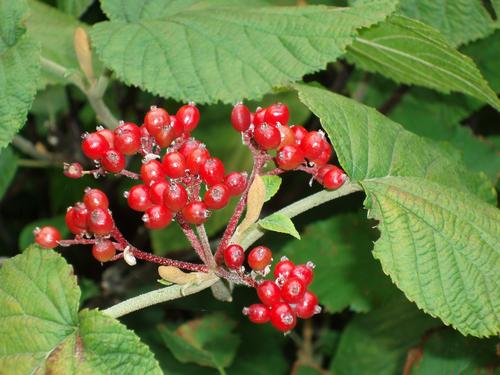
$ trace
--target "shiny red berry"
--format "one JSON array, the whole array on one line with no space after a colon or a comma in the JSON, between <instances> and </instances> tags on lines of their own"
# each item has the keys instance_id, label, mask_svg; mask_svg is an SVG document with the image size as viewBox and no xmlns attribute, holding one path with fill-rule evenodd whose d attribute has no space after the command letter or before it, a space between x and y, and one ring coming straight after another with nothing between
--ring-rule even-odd
<instances>
[{"instance_id":1,"label":"shiny red berry","mask_svg":"<svg viewBox=\"0 0 500 375\"><path fill-rule=\"evenodd\" d=\"M292 170L298 167L302 163L304 162L304 155L300 148L292 145L287 145L289 146L284 146L278 149L275 160L277 166L284 170Z\"/></svg>"},{"instance_id":2,"label":"shiny red berry","mask_svg":"<svg viewBox=\"0 0 500 375\"><path fill-rule=\"evenodd\" d=\"M154 205L146 210L142 218L145 224L148 229L161 229L167 226L171 223L173 216L172 212L162 205Z\"/></svg>"},{"instance_id":3,"label":"shiny red berry","mask_svg":"<svg viewBox=\"0 0 500 375\"><path fill-rule=\"evenodd\" d=\"M264 120L267 124L274 125L280 124L283 125L287 125L290 117L289 112L287 105L280 103L275 104L271 105L267 108L265 113Z\"/></svg>"},{"instance_id":4,"label":"shiny red berry","mask_svg":"<svg viewBox=\"0 0 500 375\"><path fill-rule=\"evenodd\" d=\"M248 307L243 309L243 314L248 316L249 320L253 323L258 324L262 324L267 323L270 319L270 312L269 308L268 308L262 304L253 304Z\"/></svg>"},{"instance_id":5,"label":"shiny red berry","mask_svg":"<svg viewBox=\"0 0 500 375\"><path fill-rule=\"evenodd\" d=\"M281 135L278 129L275 125L270 125L265 123L263 124L255 126L253 137L259 148L263 150L268 150L277 148L281 142Z\"/></svg>"},{"instance_id":6,"label":"shiny red berry","mask_svg":"<svg viewBox=\"0 0 500 375\"><path fill-rule=\"evenodd\" d=\"M186 173L186 167L187 169L185 157L179 152L168 152L164 157L162 162L163 168L167 176L173 179L184 177Z\"/></svg>"},{"instance_id":7,"label":"shiny red berry","mask_svg":"<svg viewBox=\"0 0 500 375\"><path fill-rule=\"evenodd\" d=\"M231 115L231 123L234 129L240 132L246 131L249 127L251 123L251 113L247 106L241 103L237 103L233 108Z\"/></svg>"},{"instance_id":8,"label":"shiny red berry","mask_svg":"<svg viewBox=\"0 0 500 375\"><path fill-rule=\"evenodd\" d=\"M210 215L209 211L207 209L205 204L202 202L195 201L197 202L192 202L187 204L182 210L182 216L188 224L199 225L203 223L207 220Z\"/></svg>"},{"instance_id":9,"label":"shiny red berry","mask_svg":"<svg viewBox=\"0 0 500 375\"><path fill-rule=\"evenodd\" d=\"M269 280L265 280L257 286L256 291L257 289L257 294L260 300L263 304L267 306L271 306L275 303L280 301L281 297L280 293L281 293L279 286L273 281Z\"/></svg>"},{"instance_id":10,"label":"shiny red berry","mask_svg":"<svg viewBox=\"0 0 500 375\"><path fill-rule=\"evenodd\" d=\"M201 143L195 139L191 138L187 140L181 145L181 146L179 150L184 156L187 159L190 154L196 149L201 146Z\"/></svg>"},{"instance_id":11,"label":"shiny red berry","mask_svg":"<svg viewBox=\"0 0 500 375\"><path fill-rule=\"evenodd\" d=\"M256 110L253 117L253 124L256 126L258 126L264 123L265 121L264 119L266 111L266 108L260 108Z\"/></svg>"},{"instance_id":12,"label":"shiny red berry","mask_svg":"<svg viewBox=\"0 0 500 375\"><path fill-rule=\"evenodd\" d=\"M206 205L209 209L217 210L221 209L227 205L229 201L231 196L228 187L224 183L220 183L212 186L208 189L204 196L203 200Z\"/></svg>"},{"instance_id":13,"label":"shiny red berry","mask_svg":"<svg viewBox=\"0 0 500 375\"><path fill-rule=\"evenodd\" d=\"M324 176L330 171L335 168L337 168L333 165L331 164L327 164L325 165L320 167L317 172L315 176L315 177L318 181L318 182L322 183L323 181Z\"/></svg>"},{"instance_id":14,"label":"shiny red berry","mask_svg":"<svg viewBox=\"0 0 500 375\"><path fill-rule=\"evenodd\" d=\"M301 280L296 277L290 276L285 280L282 286L281 291L281 296L284 301L291 303L295 303L299 301L302 297L306 291L306 287Z\"/></svg>"},{"instance_id":15,"label":"shiny red berry","mask_svg":"<svg viewBox=\"0 0 500 375\"><path fill-rule=\"evenodd\" d=\"M163 199L163 203L170 211L177 212L181 210L186 206L188 199L188 194L184 186L179 183L175 182L171 182L168 188L164 192Z\"/></svg>"},{"instance_id":16,"label":"shiny red berry","mask_svg":"<svg viewBox=\"0 0 500 375\"><path fill-rule=\"evenodd\" d=\"M157 160L151 160L148 162L141 165L140 175L142 180L146 186L150 186L154 182L160 180L165 180L165 173L163 169L162 164Z\"/></svg>"},{"instance_id":17,"label":"shiny red berry","mask_svg":"<svg viewBox=\"0 0 500 375\"><path fill-rule=\"evenodd\" d=\"M201 167L199 172L203 180L208 186L212 186L216 184L224 182L225 169L223 164L221 160L217 158L210 158L205 161Z\"/></svg>"},{"instance_id":18,"label":"shiny red berry","mask_svg":"<svg viewBox=\"0 0 500 375\"><path fill-rule=\"evenodd\" d=\"M303 139L308 135L308 131L303 127L299 125L295 125L291 127L291 129L294 135L295 143L296 146L301 146Z\"/></svg>"},{"instance_id":19,"label":"shiny red berry","mask_svg":"<svg viewBox=\"0 0 500 375\"><path fill-rule=\"evenodd\" d=\"M154 106L152 106L145 116L144 120L144 124L150 135L154 136L160 132L163 126L170 124L170 117L168 113L165 109Z\"/></svg>"},{"instance_id":20,"label":"shiny red berry","mask_svg":"<svg viewBox=\"0 0 500 375\"><path fill-rule=\"evenodd\" d=\"M313 279L314 273L313 268L314 270L314 266L315 265L310 262L306 263L308 264L301 264L294 267L290 274L290 277L295 277L299 279L304 285L307 288L311 283Z\"/></svg>"},{"instance_id":21,"label":"shiny red berry","mask_svg":"<svg viewBox=\"0 0 500 375\"><path fill-rule=\"evenodd\" d=\"M228 246L223 250L223 256L225 264L229 269L235 270L239 270L243 264L245 259L245 254L243 249L240 245L236 244L232 244Z\"/></svg>"},{"instance_id":22,"label":"shiny red berry","mask_svg":"<svg viewBox=\"0 0 500 375\"><path fill-rule=\"evenodd\" d=\"M277 302L271 307L270 312L271 324L278 330L282 332L287 332L291 330L295 327L297 321L295 313L289 304L284 302Z\"/></svg>"},{"instance_id":23,"label":"shiny red berry","mask_svg":"<svg viewBox=\"0 0 500 375\"><path fill-rule=\"evenodd\" d=\"M280 132L281 142L279 146L279 147L290 146L295 146L295 136L292 130L289 126L285 125L278 125L278 129Z\"/></svg>"},{"instance_id":24,"label":"shiny red berry","mask_svg":"<svg viewBox=\"0 0 500 375\"><path fill-rule=\"evenodd\" d=\"M306 319L310 318L321 311L321 309L318 304L318 299L316 295L310 291L306 291L301 299L297 302L295 306L295 310L296 314L299 318Z\"/></svg>"},{"instance_id":25,"label":"shiny red berry","mask_svg":"<svg viewBox=\"0 0 500 375\"><path fill-rule=\"evenodd\" d=\"M240 195L245 191L247 184L247 174L238 172L230 172L225 178L225 183L229 190L231 196L236 196Z\"/></svg>"},{"instance_id":26,"label":"shiny red berry","mask_svg":"<svg viewBox=\"0 0 500 375\"><path fill-rule=\"evenodd\" d=\"M149 188L142 184L139 184L132 187L126 195L128 204L131 209L137 211L142 212L144 211L153 205L153 203L150 198L149 192Z\"/></svg>"},{"instance_id":27,"label":"shiny red berry","mask_svg":"<svg viewBox=\"0 0 500 375\"><path fill-rule=\"evenodd\" d=\"M149 190L149 195L150 199L153 204L162 205L164 202L164 191L170 187L170 183L165 180L155 181L150 187Z\"/></svg>"},{"instance_id":28,"label":"shiny red berry","mask_svg":"<svg viewBox=\"0 0 500 375\"><path fill-rule=\"evenodd\" d=\"M273 274L276 279L280 278L284 279L288 278L288 277L292 271L294 269L295 265L292 261L289 260L285 257L283 257L275 266Z\"/></svg>"},{"instance_id":29,"label":"shiny red berry","mask_svg":"<svg viewBox=\"0 0 500 375\"><path fill-rule=\"evenodd\" d=\"M92 254L94 258L100 262L105 262L109 261L114 257L116 253L116 249L111 240L104 240L98 241L93 245L92 250Z\"/></svg>"},{"instance_id":30,"label":"shiny red berry","mask_svg":"<svg viewBox=\"0 0 500 375\"><path fill-rule=\"evenodd\" d=\"M341 187L345 181L346 176L343 170L339 168L334 166L334 168L333 168L324 175L322 184L326 189L333 190L337 189Z\"/></svg>"},{"instance_id":31,"label":"shiny red berry","mask_svg":"<svg viewBox=\"0 0 500 375\"><path fill-rule=\"evenodd\" d=\"M120 152L125 155L133 155L138 152L141 146L141 131L139 127L133 123L127 122L118 126L114 131L114 148Z\"/></svg>"},{"instance_id":32,"label":"shiny red berry","mask_svg":"<svg viewBox=\"0 0 500 375\"><path fill-rule=\"evenodd\" d=\"M184 131L189 133L194 130L197 126L199 122L200 118L200 113L198 108L193 104L195 103L190 103L190 104L182 106L178 111L176 115L177 120L183 125Z\"/></svg>"},{"instance_id":33,"label":"shiny red berry","mask_svg":"<svg viewBox=\"0 0 500 375\"><path fill-rule=\"evenodd\" d=\"M52 248L56 247L61 239L61 235L58 229L52 226L46 226L34 229L35 242L41 246L45 248Z\"/></svg>"},{"instance_id":34,"label":"shiny red berry","mask_svg":"<svg viewBox=\"0 0 500 375\"><path fill-rule=\"evenodd\" d=\"M154 136L157 143L161 148L165 148L171 145L172 142L177 138L181 136L184 130L183 125L179 122L175 116L171 116L169 124L165 124L155 136Z\"/></svg>"},{"instance_id":35,"label":"shiny red berry","mask_svg":"<svg viewBox=\"0 0 500 375\"><path fill-rule=\"evenodd\" d=\"M114 135L112 131L108 129L100 129L102 130L98 130L96 133L104 137L106 140L109 146L109 148L115 148L115 143Z\"/></svg>"},{"instance_id":36,"label":"shiny red berry","mask_svg":"<svg viewBox=\"0 0 500 375\"><path fill-rule=\"evenodd\" d=\"M114 224L111 215L107 209L100 208L96 208L90 211L87 220L87 227L90 232L97 235L106 235L110 234L113 228Z\"/></svg>"},{"instance_id":37,"label":"shiny red berry","mask_svg":"<svg viewBox=\"0 0 500 375\"><path fill-rule=\"evenodd\" d=\"M324 134L317 131L310 131L304 138L301 143L301 148L304 154L304 157L311 160L318 158L323 150L325 139Z\"/></svg>"},{"instance_id":38,"label":"shiny red berry","mask_svg":"<svg viewBox=\"0 0 500 375\"><path fill-rule=\"evenodd\" d=\"M257 246L250 251L248 255L248 261L249 265L252 269L256 271L260 271L264 269L271 263L272 259L272 253L270 249L264 246Z\"/></svg>"},{"instance_id":39,"label":"shiny red berry","mask_svg":"<svg viewBox=\"0 0 500 375\"><path fill-rule=\"evenodd\" d=\"M188 155L186 159L186 164L188 170L189 168L190 173L194 174L198 174L202 166L210 157L209 153L205 146L200 146L196 148Z\"/></svg>"},{"instance_id":40,"label":"shiny red berry","mask_svg":"<svg viewBox=\"0 0 500 375\"><path fill-rule=\"evenodd\" d=\"M117 150L111 149L105 152L101 160L101 164L104 169L108 172L114 173L118 173L124 169L126 161L125 157L122 153Z\"/></svg>"},{"instance_id":41,"label":"shiny red berry","mask_svg":"<svg viewBox=\"0 0 500 375\"><path fill-rule=\"evenodd\" d=\"M70 207L67 211L65 217L66 226L67 226L71 233L75 234L76 235L81 235L85 233L86 231L86 220L83 226L81 226L77 225L75 218L77 216L75 213L75 207Z\"/></svg>"},{"instance_id":42,"label":"shiny red berry","mask_svg":"<svg viewBox=\"0 0 500 375\"><path fill-rule=\"evenodd\" d=\"M91 133L84 136L82 143L82 150L85 156L91 159L96 160L100 160L104 154L109 148L109 145L107 141L103 136L96 133Z\"/></svg>"},{"instance_id":43,"label":"shiny red berry","mask_svg":"<svg viewBox=\"0 0 500 375\"><path fill-rule=\"evenodd\" d=\"M95 208L100 208L107 209L109 206L109 201L107 196L102 190L98 189L94 189L86 188L85 193L83 198L83 202L85 206L89 211Z\"/></svg>"},{"instance_id":44,"label":"shiny red berry","mask_svg":"<svg viewBox=\"0 0 500 375\"><path fill-rule=\"evenodd\" d=\"M311 160L315 165L320 167L325 165L330 160L332 153L332 149L330 145L325 140L325 144L321 153L320 156L312 160Z\"/></svg>"},{"instance_id":45,"label":"shiny red berry","mask_svg":"<svg viewBox=\"0 0 500 375\"><path fill-rule=\"evenodd\" d=\"M83 169L80 163L75 162L75 163L68 164L64 163L64 175L67 177L75 179L80 178L83 176Z\"/></svg>"}]
</instances>

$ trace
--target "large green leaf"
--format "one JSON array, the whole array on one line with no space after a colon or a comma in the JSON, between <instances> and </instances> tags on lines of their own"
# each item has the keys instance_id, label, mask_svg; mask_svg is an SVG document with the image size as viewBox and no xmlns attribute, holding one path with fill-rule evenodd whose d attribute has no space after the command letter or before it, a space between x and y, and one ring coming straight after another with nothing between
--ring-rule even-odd
<instances>
[{"instance_id":1,"label":"large green leaf","mask_svg":"<svg viewBox=\"0 0 500 375\"><path fill-rule=\"evenodd\" d=\"M376 242L374 255L381 261L384 270L409 299L416 302L418 306L464 333L479 336L493 335L499 331L500 281L498 270L500 263L500 211L478 199L474 194L479 189L485 199L489 184L448 157L442 148L433 143L408 132L376 111L349 99L320 89L301 85L298 90L302 99L320 119L333 142L340 162L350 177L361 183L367 195L366 205L370 216L380 221L381 238Z\"/></svg>"},{"instance_id":2,"label":"large green leaf","mask_svg":"<svg viewBox=\"0 0 500 375\"><path fill-rule=\"evenodd\" d=\"M399 83L414 84L434 89L444 93L455 92L463 93L479 99L500 110L500 101L484 79L473 61L453 48L435 29L420 22L403 16L392 16L385 22L362 31L353 44L348 47L347 58L364 70L379 73Z\"/></svg>"},{"instance_id":3,"label":"large green leaf","mask_svg":"<svg viewBox=\"0 0 500 375\"><path fill-rule=\"evenodd\" d=\"M360 375L391 375L402 374L407 352L411 348L418 345L427 330L440 324L439 322L425 315L414 306L398 296L394 298L383 306L365 315L358 315L347 325L341 336L338 348L331 364L331 370L338 375L349 375L353 374Z\"/></svg>"},{"instance_id":4,"label":"large green leaf","mask_svg":"<svg viewBox=\"0 0 500 375\"><path fill-rule=\"evenodd\" d=\"M381 21L394 10L396 1L392 0L375 0L350 8L337 8L321 6L295 7L258 6L260 2L236 1L182 1L156 0L144 3L133 0L104 0L102 6L110 21L96 24L91 33L93 43L105 65L114 71L121 80L161 96L206 103L220 101L228 103L244 98L259 98L273 87L299 80L304 74L320 70L343 54L346 46L351 43L358 29Z\"/></svg>"},{"instance_id":5,"label":"large green leaf","mask_svg":"<svg viewBox=\"0 0 500 375\"><path fill-rule=\"evenodd\" d=\"M0 27L0 149L6 146L24 124L35 93L40 70L39 53L38 43L27 33L23 25L28 15L28 8L24 0L17 1L1 1L0 6L0 17L2 21Z\"/></svg>"},{"instance_id":6,"label":"large green leaf","mask_svg":"<svg viewBox=\"0 0 500 375\"><path fill-rule=\"evenodd\" d=\"M17 170L17 165L18 157L14 153L11 147L0 150L0 201L10 185L14 177Z\"/></svg>"},{"instance_id":7,"label":"large green leaf","mask_svg":"<svg viewBox=\"0 0 500 375\"><path fill-rule=\"evenodd\" d=\"M47 373L64 374L134 374L141 373L162 374L153 355L134 333L115 320L96 310L83 310L78 312L80 292L72 269L61 256L53 251L33 246L23 253L5 262L0 271L0 334L2 341L0 348L0 367L3 373L10 374Z\"/></svg>"},{"instance_id":8,"label":"large green leaf","mask_svg":"<svg viewBox=\"0 0 500 375\"><path fill-rule=\"evenodd\" d=\"M329 219L311 224L304 229L304 234L301 241L289 241L280 254L285 255L297 263L305 263L310 260L317 265L311 290L318 295L320 303L331 313L339 312L348 307L354 311L365 312L380 304L386 299L388 291L393 289L389 280L385 277L376 261L371 254L371 249L375 234L366 219L360 214L352 214L336 215Z\"/></svg>"},{"instance_id":9,"label":"large green leaf","mask_svg":"<svg viewBox=\"0 0 500 375\"><path fill-rule=\"evenodd\" d=\"M481 0L400 0L400 10L402 14L428 24L441 32L451 44L455 46L468 43L474 40L482 38L492 33L496 27L495 22L492 18Z\"/></svg>"}]
</instances>

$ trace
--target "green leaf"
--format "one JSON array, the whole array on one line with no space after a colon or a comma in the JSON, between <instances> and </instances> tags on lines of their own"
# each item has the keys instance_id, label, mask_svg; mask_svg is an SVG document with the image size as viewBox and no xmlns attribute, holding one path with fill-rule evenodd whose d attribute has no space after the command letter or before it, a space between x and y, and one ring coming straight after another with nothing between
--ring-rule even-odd
<instances>
[{"instance_id":1,"label":"green leaf","mask_svg":"<svg viewBox=\"0 0 500 375\"><path fill-rule=\"evenodd\" d=\"M495 28L495 22L490 15L481 0L455 0L451 1L443 0L400 0L400 12L408 17L416 19L429 25L440 31L443 36L454 46L465 44L478 39L483 38L493 32Z\"/></svg>"},{"instance_id":2,"label":"green leaf","mask_svg":"<svg viewBox=\"0 0 500 375\"><path fill-rule=\"evenodd\" d=\"M272 176L262 176L262 179L265 185L266 191L266 193L265 202L269 201L278 191L281 185L282 179L278 176L274 176L270 175Z\"/></svg>"},{"instance_id":3,"label":"green leaf","mask_svg":"<svg viewBox=\"0 0 500 375\"><path fill-rule=\"evenodd\" d=\"M17 165L18 157L14 153L11 147L0 150L0 201L10 185L16 173L17 169Z\"/></svg>"},{"instance_id":4,"label":"green leaf","mask_svg":"<svg viewBox=\"0 0 500 375\"><path fill-rule=\"evenodd\" d=\"M458 52L433 28L417 21L401 16L392 16L386 22L361 32L352 45L348 47L347 58L362 69L372 72L379 73L399 83L414 84L437 90L444 93L455 92L463 93L481 100L500 110L500 101L484 79L474 63L470 58Z\"/></svg>"},{"instance_id":5,"label":"green leaf","mask_svg":"<svg viewBox=\"0 0 500 375\"><path fill-rule=\"evenodd\" d=\"M340 339L339 345L331 365L331 371L338 375L349 375L353 374L360 375L389 375L402 374L407 352L412 347L418 345L426 331L431 328L439 325L439 322L422 313L414 305L409 303L400 296L397 296L383 306L365 315L358 315L351 320L344 330Z\"/></svg>"},{"instance_id":6,"label":"green leaf","mask_svg":"<svg viewBox=\"0 0 500 375\"><path fill-rule=\"evenodd\" d=\"M62 11L77 18L81 16L90 6L93 2L93 0L57 0L57 7Z\"/></svg>"},{"instance_id":7,"label":"green leaf","mask_svg":"<svg viewBox=\"0 0 500 375\"><path fill-rule=\"evenodd\" d=\"M393 289L389 280L385 277L376 261L371 254L372 241L377 237L367 221L360 213L336 215L328 219L311 224L306 227L301 241L291 241L286 244L280 254L285 255L298 264L310 261L317 265L311 289L318 297L322 305L331 313L339 312L348 307L353 311L366 312L379 305L386 299L388 291Z\"/></svg>"},{"instance_id":8,"label":"green leaf","mask_svg":"<svg viewBox=\"0 0 500 375\"><path fill-rule=\"evenodd\" d=\"M291 219L283 214L275 213L264 218L258 221L258 225L264 229L271 231L288 234L300 240L300 235L294 225Z\"/></svg>"},{"instance_id":9,"label":"green leaf","mask_svg":"<svg viewBox=\"0 0 500 375\"><path fill-rule=\"evenodd\" d=\"M96 24L91 31L93 43L105 65L114 71L121 80L161 96L204 103L220 101L228 103L245 98L259 98L273 87L299 80L304 74L323 69L328 62L334 61L342 55L347 45L351 43L357 30L381 21L395 9L396 0L374 0L353 8L337 8L321 6L293 7L261 6L257 3L244 1L194 1L174 2L166 0L156 0L145 3L132 0L105 0L102 7L111 21ZM131 54L137 58L130 59Z\"/></svg>"},{"instance_id":10,"label":"green leaf","mask_svg":"<svg viewBox=\"0 0 500 375\"><path fill-rule=\"evenodd\" d=\"M176 358L183 363L193 362L202 366L206 366L221 369L229 366L233 360L240 341L239 336L232 332L235 326L234 322L226 317L222 314L213 314L200 319L194 320L183 324L174 331L164 328L160 330L165 344Z\"/></svg>"},{"instance_id":11,"label":"green leaf","mask_svg":"<svg viewBox=\"0 0 500 375\"><path fill-rule=\"evenodd\" d=\"M39 55L39 47L36 41L27 33L23 25L28 14L28 8L24 0L3 2L0 6L0 17L2 21L0 28L0 149L6 146L24 124L35 93L40 70Z\"/></svg>"},{"instance_id":12,"label":"green leaf","mask_svg":"<svg viewBox=\"0 0 500 375\"><path fill-rule=\"evenodd\" d=\"M145 345L140 342L137 336L117 321L96 310L83 310L78 312L80 292L72 269L61 256L51 250L45 250L33 245L22 254L5 262L0 271L0 332L3 344L0 348L0 366L3 372L11 374L41 373L122 374L134 374L141 373L162 374L160 369L152 354Z\"/></svg>"},{"instance_id":13,"label":"green leaf","mask_svg":"<svg viewBox=\"0 0 500 375\"><path fill-rule=\"evenodd\" d=\"M350 100L324 90L301 85L298 90L302 99L320 119L333 142L340 162L351 178L360 182L368 196L365 205L369 210L369 216L380 221L381 238L376 242L374 254L381 262L384 270L401 290L422 309L450 324L465 334L484 336L497 333L499 329L500 283L497 267L500 260L500 252L497 245L500 241L500 211L478 199L473 193L479 190L481 199L487 198L487 186L481 176L476 176L452 159L436 144L406 131L374 110Z\"/></svg>"},{"instance_id":14,"label":"green leaf","mask_svg":"<svg viewBox=\"0 0 500 375\"><path fill-rule=\"evenodd\" d=\"M457 374L493 374L495 365L498 361L496 353L496 345L499 340L493 339L485 340L481 340L463 336L457 332L450 330L442 330L433 334L425 342L421 359L413 367L411 375Z\"/></svg>"}]
</instances>

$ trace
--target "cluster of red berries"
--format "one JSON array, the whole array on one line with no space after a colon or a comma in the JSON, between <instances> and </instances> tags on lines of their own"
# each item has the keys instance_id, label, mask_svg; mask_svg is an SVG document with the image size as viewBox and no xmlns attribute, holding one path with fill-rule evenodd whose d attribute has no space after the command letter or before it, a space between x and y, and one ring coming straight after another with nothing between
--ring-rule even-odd
<instances>
[{"instance_id":1,"label":"cluster of red berries","mask_svg":"<svg viewBox=\"0 0 500 375\"><path fill-rule=\"evenodd\" d=\"M322 131L307 131L304 127L297 125L289 126L290 115L287 105L280 103L273 104L266 108L257 108L256 112L251 112L245 104L239 103L233 109L231 116L231 123L236 130L244 133L251 137L259 149L266 151L276 150L274 161L277 167L285 171L296 169L303 165L310 167L306 170L320 183L327 189L337 189L344 183L346 176L341 168L328 163L332 154L332 148Z\"/></svg>"},{"instance_id":2,"label":"cluster of red berries","mask_svg":"<svg viewBox=\"0 0 500 375\"><path fill-rule=\"evenodd\" d=\"M269 322L278 330L282 332L287 332L293 329L297 322L297 318L308 319L321 311L317 296L313 293L307 290L313 279L314 273L314 265L311 261L305 264L296 265L283 256L274 269L274 280L263 280L256 286L257 294L262 303L249 305L243 309L243 314L247 316L252 323L261 324ZM269 268L272 261L272 253L269 248L262 246L257 246L250 251L247 258L248 264L253 271L264 276L269 272ZM244 249L239 244L230 244L223 252L225 265L231 270L238 272L244 272L243 266L245 259Z\"/></svg>"}]
</instances>

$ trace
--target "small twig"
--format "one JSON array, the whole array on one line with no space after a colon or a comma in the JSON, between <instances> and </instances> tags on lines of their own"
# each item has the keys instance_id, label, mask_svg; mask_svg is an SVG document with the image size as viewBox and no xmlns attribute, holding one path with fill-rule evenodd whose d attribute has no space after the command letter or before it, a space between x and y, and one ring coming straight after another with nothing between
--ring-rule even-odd
<instances>
[{"instance_id":1,"label":"small twig","mask_svg":"<svg viewBox=\"0 0 500 375\"><path fill-rule=\"evenodd\" d=\"M395 91L378 109L379 112L383 114L387 114L391 112L402 99L404 96L409 90L409 86L403 85L399 87L395 90Z\"/></svg>"},{"instance_id":2,"label":"small twig","mask_svg":"<svg viewBox=\"0 0 500 375\"><path fill-rule=\"evenodd\" d=\"M43 152L37 149L37 147L30 141L20 135L15 135L12 141L12 145L20 151L25 154L32 157L32 158L56 165L58 164L62 164L62 160L60 160L58 155L55 155L48 152Z\"/></svg>"},{"instance_id":3,"label":"small twig","mask_svg":"<svg viewBox=\"0 0 500 375\"><path fill-rule=\"evenodd\" d=\"M196 226L196 229L204 252L205 258L207 261L207 265L212 269L214 269L216 265L215 259L212 253L208 236L206 232L205 228L203 224Z\"/></svg>"},{"instance_id":4,"label":"small twig","mask_svg":"<svg viewBox=\"0 0 500 375\"><path fill-rule=\"evenodd\" d=\"M188 223L186 223L180 215L176 215L176 220L179 224L183 232L193 248L204 264L209 264L209 259L206 258L204 250L202 245L200 241L193 230Z\"/></svg>"}]
</instances>

